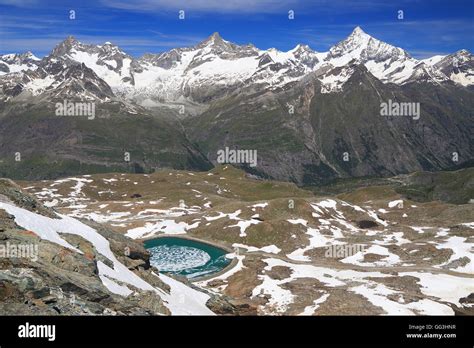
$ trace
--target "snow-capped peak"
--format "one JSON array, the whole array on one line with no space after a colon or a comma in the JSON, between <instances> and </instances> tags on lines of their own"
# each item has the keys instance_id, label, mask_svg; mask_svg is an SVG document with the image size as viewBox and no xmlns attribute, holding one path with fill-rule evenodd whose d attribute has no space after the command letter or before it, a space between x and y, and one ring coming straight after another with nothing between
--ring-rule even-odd
<instances>
[{"instance_id":1,"label":"snow-capped peak","mask_svg":"<svg viewBox=\"0 0 474 348\"><path fill-rule=\"evenodd\" d=\"M104 52L102 52L98 55L103 56L108 56L110 57L117 54L123 56L128 56L126 53L121 50L118 46L113 44L110 42L106 42L101 46L97 46Z\"/></svg>"},{"instance_id":2,"label":"snow-capped peak","mask_svg":"<svg viewBox=\"0 0 474 348\"><path fill-rule=\"evenodd\" d=\"M41 60L41 59L35 56L31 51L28 51L20 55L21 56L25 59L29 59L37 61Z\"/></svg>"},{"instance_id":3,"label":"snow-capped peak","mask_svg":"<svg viewBox=\"0 0 474 348\"><path fill-rule=\"evenodd\" d=\"M107 82L108 85L114 88L129 85L133 85L134 81L132 73L130 68L133 58L124 52L117 46L110 42L106 42L102 45L94 45L84 44L76 40L73 36L69 36L62 42L54 48L50 55L46 57L46 61L54 63L58 60L62 63L63 68L77 63L81 63L92 69L100 78Z\"/></svg>"},{"instance_id":4,"label":"snow-capped peak","mask_svg":"<svg viewBox=\"0 0 474 348\"><path fill-rule=\"evenodd\" d=\"M295 46L296 47L289 51L295 53L309 52L313 53L314 51L307 45L303 44L299 44Z\"/></svg>"},{"instance_id":5,"label":"snow-capped peak","mask_svg":"<svg viewBox=\"0 0 474 348\"><path fill-rule=\"evenodd\" d=\"M364 32L360 27L356 27L348 37L334 46L330 50L330 55L334 57L341 56L346 53L349 53L353 51L358 50L359 52L368 47L371 40L377 40L373 38L369 35Z\"/></svg>"},{"instance_id":6,"label":"snow-capped peak","mask_svg":"<svg viewBox=\"0 0 474 348\"><path fill-rule=\"evenodd\" d=\"M13 53L4 55L0 55L0 60L7 62L13 63L14 62L18 63L22 63L29 60L37 61L41 60L35 56L31 51L28 51L20 54Z\"/></svg>"},{"instance_id":7,"label":"snow-capped peak","mask_svg":"<svg viewBox=\"0 0 474 348\"><path fill-rule=\"evenodd\" d=\"M461 49L452 55L458 59L458 61L465 62L472 60L472 55L469 51L465 49Z\"/></svg>"},{"instance_id":8,"label":"snow-capped peak","mask_svg":"<svg viewBox=\"0 0 474 348\"><path fill-rule=\"evenodd\" d=\"M40 59L35 56L32 52L28 51L21 54L17 54L11 53L13 54L0 55L0 75L5 75L3 74L18 72L30 69L36 69Z\"/></svg>"},{"instance_id":9,"label":"snow-capped peak","mask_svg":"<svg viewBox=\"0 0 474 348\"><path fill-rule=\"evenodd\" d=\"M363 34L367 35L360 26L356 26L353 30L354 31L350 34L353 35L365 35Z\"/></svg>"},{"instance_id":10,"label":"snow-capped peak","mask_svg":"<svg viewBox=\"0 0 474 348\"><path fill-rule=\"evenodd\" d=\"M115 95L144 104L168 102L172 104L179 100L186 100L194 104L204 103L232 92L236 88L251 84L273 88L277 88L297 80L312 72L316 72L323 84L329 80L330 87L327 91L339 90L354 70L354 66L363 64L371 74L384 83L402 84L421 81L435 83L451 80L465 86L474 84L474 63L468 51L462 50L450 55L421 60L414 59L404 50L379 40L366 33L361 27L356 27L346 38L323 53L313 51L308 45L300 44L286 52L274 49L261 50L250 44L240 45L224 40L217 31L195 46L174 49L156 54L147 54L137 59L128 55L117 46L108 41L101 45L83 44L71 35L56 46L48 56L39 61L31 52L20 55L0 55L0 75L34 69L40 66L43 72L36 77L32 74L29 79L43 79L43 74L59 77L68 67L81 63L89 68L112 89ZM41 86L50 84L34 82Z\"/></svg>"},{"instance_id":11,"label":"snow-capped peak","mask_svg":"<svg viewBox=\"0 0 474 348\"><path fill-rule=\"evenodd\" d=\"M474 61L473 56L468 50L462 49L450 55L445 56L445 57L434 64L434 69L440 71L449 78L456 83L466 86L474 84Z\"/></svg>"},{"instance_id":12,"label":"snow-capped peak","mask_svg":"<svg viewBox=\"0 0 474 348\"><path fill-rule=\"evenodd\" d=\"M459 55L469 55L471 54L468 50L464 49L462 49L458 51L454 54Z\"/></svg>"},{"instance_id":13,"label":"snow-capped peak","mask_svg":"<svg viewBox=\"0 0 474 348\"><path fill-rule=\"evenodd\" d=\"M349 63L362 64L375 76L383 82L389 82L401 84L409 80L420 66L421 62L413 58L404 50L379 40L364 32L360 27L356 27L347 38L331 48L325 59L325 61L335 67L340 67L348 65Z\"/></svg>"},{"instance_id":14,"label":"snow-capped peak","mask_svg":"<svg viewBox=\"0 0 474 348\"><path fill-rule=\"evenodd\" d=\"M365 32L364 32L360 26L357 26L352 32L349 37L353 42L357 42L361 44L367 43L372 37Z\"/></svg>"},{"instance_id":15,"label":"snow-capped peak","mask_svg":"<svg viewBox=\"0 0 474 348\"><path fill-rule=\"evenodd\" d=\"M258 50L254 46L250 45L239 45L223 39L217 31L196 46L183 50L190 51L196 51L196 58L200 56L205 56L210 53L214 54L224 59L234 59L243 57L254 56L258 56Z\"/></svg>"},{"instance_id":16,"label":"snow-capped peak","mask_svg":"<svg viewBox=\"0 0 474 348\"><path fill-rule=\"evenodd\" d=\"M338 65L344 65L353 59L357 59L362 62L373 60L381 61L386 59L399 57L406 58L410 57L408 53L402 49L383 42L365 33L360 27L356 27L347 38L331 48L328 55L328 59L342 58Z\"/></svg>"}]
</instances>

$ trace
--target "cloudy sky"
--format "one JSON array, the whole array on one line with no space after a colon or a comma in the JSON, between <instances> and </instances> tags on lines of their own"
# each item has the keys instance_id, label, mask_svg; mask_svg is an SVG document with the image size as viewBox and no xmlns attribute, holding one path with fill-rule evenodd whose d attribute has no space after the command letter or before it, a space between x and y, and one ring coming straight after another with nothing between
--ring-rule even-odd
<instances>
[{"instance_id":1,"label":"cloudy sky","mask_svg":"<svg viewBox=\"0 0 474 348\"><path fill-rule=\"evenodd\" d=\"M160 52L171 48L195 45L217 30L224 39L241 44L252 43L263 50L272 47L287 51L301 42L318 51L326 51L332 45L345 38L358 25L372 36L405 49L415 57L423 58L437 54L448 54L463 48L474 52L474 0L468 0L245 0L85 0L79 1L57 0L0 0L0 54L31 51L40 57L49 53L54 46L71 34L82 42L98 44L108 41L118 45L129 54L137 56L147 52ZM288 19L289 11L294 11L294 19ZM181 20L178 13L184 11L185 19ZM71 9L75 12L75 19L70 18ZM399 11L403 11L403 19L399 19Z\"/></svg>"}]
</instances>

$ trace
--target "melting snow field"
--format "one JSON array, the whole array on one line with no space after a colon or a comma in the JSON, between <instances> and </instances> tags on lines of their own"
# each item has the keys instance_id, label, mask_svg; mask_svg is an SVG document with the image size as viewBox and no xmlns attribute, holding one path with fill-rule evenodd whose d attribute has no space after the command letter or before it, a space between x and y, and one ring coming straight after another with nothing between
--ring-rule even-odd
<instances>
[{"instance_id":1,"label":"melting snow field","mask_svg":"<svg viewBox=\"0 0 474 348\"><path fill-rule=\"evenodd\" d=\"M256 252L261 251L261 252L278 254L281 250L281 249L274 245L269 245L264 247L258 248L251 246L246 245L238 243L234 243L232 246L235 248L243 248L247 250L247 252Z\"/></svg>"},{"instance_id":2,"label":"melting snow field","mask_svg":"<svg viewBox=\"0 0 474 348\"><path fill-rule=\"evenodd\" d=\"M374 305L381 308L389 315L454 315L453 311L447 304L439 303L447 301L459 306L459 299L465 297L474 292L474 282L469 279L441 274L435 274L420 272L412 272L400 273L399 277L408 276L418 278L418 282L421 286L421 292L433 299L423 299L407 302L402 292L391 289L383 284L376 282L372 278L387 278L391 276L380 272L364 272L348 270L338 270L310 265L294 264L278 259L269 258L262 260L267 264L266 271L270 271L274 266L283 266L291 269L291 275L284 279L274 279L266 275L259 275L262 283L254 289L252 296L266 295L271 296L266 306L283 314L294 301L294 295L283 286L296 279L312 278L317 280L329 288L344 288L350 284L359 283L359 285L349 287L348 291L361 295ZM312 313L332 295L327 294L315 300L313 305L305 308L301 315L307 315Z\"/></svg>"},{"instance_id":3,"label":"melting snow field","mask_svg":"<svg viewBox=\"0 0 474 348\"><path fill-rule=\"evenodd\" d=\"M199 222L189 225L187 223L183 222L176 223L174 220L164 220L154 223L146 223L143 227L139 227L129 230L126 235L129 237L134 239L150 237L158 233L173 234L185 234L188 229L196 228L199 224Z\"/></svg>"},{"instance_id":4,"label":"melting snow field","mask_svg":"<svg viewBox=\"0 0 474 348\"><path fill-rule=\"evenodd\" d=\"M147 238L165 234L183 235L191 231L193 235L217 228L224 234L226 242L234 248L235 253L224 255L228 259L234 259L235 266L219 275L194 284L216 294L225 294L235 288L234 281L241 281L241 274L253 273L256 279L250 300L258 302L258 310L265 314L281 314L316 315L328 312L327 301L336 301L342 289L377 313L400 315L438 314L454 315L451 305L466 309L470 304L460 300L474 292L473 283L468 276L474 274L474 241L467 231L474 229L474 223L468 221L456 222L457 228L414 218L421 207L394 196L386 200L361 202L357 205L334 198L308 200L304 211L295 210L281 219L273 217L273 201L259 201L238 205L220 206L204 188L195 189L191 181L192 173L168 173L185 179L183 183L193 197L199 198L199 205L170 207L165 197L126 200L108 199L91 202L86 194L95 181L89 177L61 179L35 193L39 198L52 206L65 208L69 217L83 217L122 228L123 233L134 239ZM210 260L206 254L193 248L158 250L161 256L152 256L151 260L160 270L177 271L201 267ZM115 293L127 296L139 287L116 271L100 263L100 276L105 286ZM213 193L223 199L225 194L233 194L228 178L208 173L205 178L219 182L210 185ZM301 295L298 283L312 280L322 285ZM98 179L108 185L114 185L121 181L136 182L119 176ZM58 243L66 243L55 231L60 225L54 225L53 231L43 232ZM270 275L275 266L289 268L289 274L283 273L276 277ZM327 248L341 249L347 254L327 256ZM59 193L65 184L70 193L64 197ZM425 298L410 296L412 291L424 294ZM443 274L449 271L458 272L460 276ZM398 277L396 286L392 284L394 277ZM368 228L359 222L369 222ZM306 296L303 303L300 296ZM277 231L283 235L273 235Z\"/></svg>"},{"instance_id":5,"label":"melting snow field","mask_svg":"<svg viewBox=\"0 0 474 348\"><path fill-rule=\"evenodd\" d=\"M355 264L357 265L370 267L375 266L384 266L395 265L400 262L400 257L392 253L390 253L386 247L382 247L378 245L373 245L369 247L369 248L362 252L359 252L349 257L343 259L339 262ZM363 262L364 256L368 254L373 254L383 256L383 257L380 261Z\"/></svg>"},{"instance_id":6,"label":"melting snow field","mask_svg":"<svg viewBox=\"0 0 474 348\"><path fill-rule=\"evenodd\" d=\"M163 275L158 276L171 287L171 293L169 294L162 290L154 287L131 271L116 258L110 248L109 242L92 228L71 217L58 214L58 219L54 219L34 213L7 203L0 202L0 208L15 216L15 222L20 226L35 233L41 238L68 248L79 253L83 253L72 246L59 235L66 233L78 235L89 241L100 254L113 262L113 268L109 267L102 262L98 261L99 276L103 283L111 292L123 296L128 296L134 292L133 288L155 291L166 303L172 314L202 314L206 315L213 314L205 305L210 296L186 286Z\"/></svg>"},{"instance_id":7,"label":"melting snow field","mask_svg":"<svg viewBox=\"0 0 474 348\"><path fill-rule=\"evenodd\" d=\"M313 315L318 308L319 308L320 304L324 303L328 298L330 295L326 293L319 298L313 301L313 304L309 306L305 307L304 311L299 315Z\"/></svg>"},{"instance_id":8,"label":"melting snow field","mask_svg":"<svg viewBox=\"0 0 474 348\"><path fill-rule=\"evenodd\" d=\"M474 243L466 243L467 238L454 236L449 238L444 242L436 246L439 249L449 249L453 251L453 252L449 260L445 263L439 266L447 265L456 260L463 259L467 261L466 265L455 268L456 271L461 272L467 273L474 274Z\"/></svg>"}]
</instances>

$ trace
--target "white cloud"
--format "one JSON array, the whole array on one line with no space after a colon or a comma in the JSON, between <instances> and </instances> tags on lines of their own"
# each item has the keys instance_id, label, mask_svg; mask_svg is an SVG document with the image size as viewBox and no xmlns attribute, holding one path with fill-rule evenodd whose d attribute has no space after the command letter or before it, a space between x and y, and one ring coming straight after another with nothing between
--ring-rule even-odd
<instances>
[{"instance_id":1,"label":"white cloud","mask_svg":"<svg viewBox=\"0 0 474 348\"><path fill-rule=\"evenodd\" d=\"M237 14L241 13L245 14L250 13L285 13L289 10L302 11L306 13L313 12L326 13L332 11L337 11L338 13L365 12L383 8L390 8L394 6L394 3L377 0L139 0L135 1L123 0L102 0L101 2L104 6L113 8L136 11L160 11L165 12L182 10L186 10L196 12L208 12ZM411 0L399 0L399 3L404 3Z\"/></svg>"},{"instance_id":2,"label":"white cloud","mask_svg":"<svg viewBox=\"0 0 474 348\"><path fill-rule=\"evenodd\" d=\"M141 0L132 2L125 0L103 0L102 3L106 6L121 9L143 11L155 11L186 10L200 12L238 13L273 13L291 9L291 6L295 6L302 2L295 0L217 0L172 0Z\"/></svg>"},{"instance_id":3,"label":"white cloud","mask_svg":"<svg viewBox=\"0 0 474 348\"><path fill-rule=\"evenodd\" d=\"M0 5L6 5L20 7L30 7L37 4L39 2L36 0L0 0Z\"/></svg>"}]
</instances>

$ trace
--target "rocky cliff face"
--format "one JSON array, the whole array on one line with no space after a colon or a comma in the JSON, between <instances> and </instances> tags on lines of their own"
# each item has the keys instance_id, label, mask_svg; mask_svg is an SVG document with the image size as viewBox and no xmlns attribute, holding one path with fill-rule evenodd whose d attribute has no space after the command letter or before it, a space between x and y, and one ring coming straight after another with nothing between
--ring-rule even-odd
<instances>
[{"instance_id":1,"label":"rocky cliff face","mask_svg":"<svg viewBox=\"0 0 474 348\"><path fill-rule=\"evenodd\" d=\"M244 94L214 105L202 115L184 121L190 136L213 162L217 164L217 152L226 147L238 149L257 149L259 164L256 168L243 167L260 175L303 184L323 183L337 177L386 176L420 170L433 170L451 167L469 160L473 155L471 111L474 107L470 90L452 85L441 86L420 82L398 86L384 84L372 75L364 66L354 65L350 76L339 93L320 93L322 83L316 74L293 85L291 89L271 93L257 93L248 96ZM404 102L420 101L420 118L416 120L411 117L386 117L381 114L381 103L390 100ZM330 76L330 72L322 72L326 76ZM462 158L455 156L461 154Z\"/></svg>"}]
</instances>

